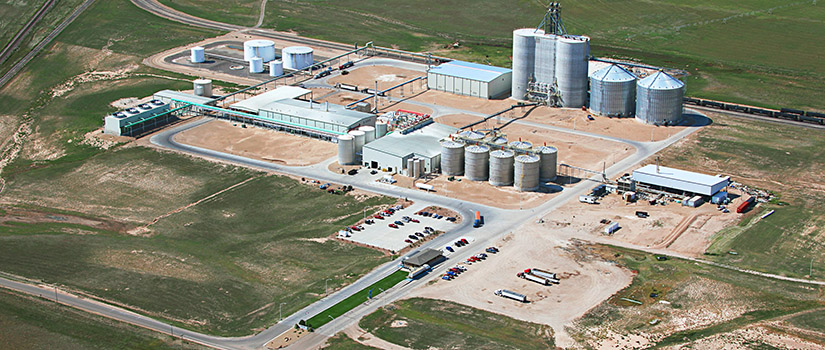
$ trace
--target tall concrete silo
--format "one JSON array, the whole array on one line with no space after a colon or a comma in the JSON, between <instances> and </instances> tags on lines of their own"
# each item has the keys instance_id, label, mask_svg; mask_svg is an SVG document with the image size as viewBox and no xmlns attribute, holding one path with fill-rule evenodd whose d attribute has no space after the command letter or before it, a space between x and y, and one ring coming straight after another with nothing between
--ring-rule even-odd
<instances>
[{"instance_id":1,"label":"tall concrete silo","mask_svg":"<svg viewBox=\"0 0 825 350\"><path fill-rule=\"evenodd\" d=\"M589 38L585 36L568 35L557 39L556 44L555 75L561 100L561 107L579 108L585 105L587 98L589 46Z\"/></svg>"}]
</instances>

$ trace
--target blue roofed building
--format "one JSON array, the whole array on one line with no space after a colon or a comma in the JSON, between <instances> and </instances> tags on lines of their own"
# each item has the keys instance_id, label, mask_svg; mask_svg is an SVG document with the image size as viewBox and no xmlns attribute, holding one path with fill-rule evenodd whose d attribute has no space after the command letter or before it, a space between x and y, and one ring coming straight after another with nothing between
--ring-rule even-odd
<instances>
[{"instance_id":1,"label":"blue roofed building","mask_svg":"<svg viewBox=\"0 0 825 350\"><path fill-rule=\"evenodd\" d=\"M477 97L487 99L509 97L512 80L512 70L504 68L461 61L451 61L437 66L431 67L428 71L428 89L443 91L461 95Z\"/></svg>"}]
</instances>

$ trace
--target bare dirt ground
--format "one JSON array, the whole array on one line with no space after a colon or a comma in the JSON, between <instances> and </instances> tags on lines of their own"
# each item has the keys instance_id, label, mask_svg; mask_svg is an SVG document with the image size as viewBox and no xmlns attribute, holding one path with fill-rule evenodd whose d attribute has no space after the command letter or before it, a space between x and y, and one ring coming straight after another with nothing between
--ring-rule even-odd
<instances>
[{"instance_id":1,"label":"bare dirt ground","mask_svg":"<svg viewBox=\"0 0 825 350\"><path fill-rule=\"evenodd\" d=\"M291 328L291 329L281 334L270 342L266 344L266 348L271 349L278 349L285 348L294 343L300 338L309 333L307 331Z\"/></svg>"},{"instance_id":2,"label":"bare dirt ground","mask_svg":"<svg viewBox=\"0 0 825 350\"><path fill-rule=\"evenodd\" d=\"M646 201L638 201L634 203L627 203L617 195L608 195L602 199L598 205L575 202L571 202L560 208L552 215L545 218L545 225L572 231L571 234L578 237L597 236L604 236L603 230L607 225L599 222L604 219L619 223L620 229L609 238L652 248L666 248L673 251L700 257L711 243L710 239L713 234L726 227L735 224L741 218L741 214L720 212L715 205L706 203L698 208L685 207L677 203L671 203L665 206L659 205L651 205ZM643 219L636 216L635 211L646 211L651 216Z\"/></svg>"},{"instance_id":3,"label":"bare dirt ground","mask_svg":"<svg viewBox=\"0 0 825 350\"><path fill-rule=\"evenodd\" d=\"M644 124L635 120L635 118L609 118L594 115L588 111L583 111L579 109L557 108L540 107L533 111L525 120L567 128L638 141L661 141L682 130L686 126L656 126ZM587 120L586 115L592 115L595 120L591 121Z\"/></svg>"},{"instance_id":4,"label":"bare dirt ground","mask_svg":"<svg viewBox=\"0 0 825 350\"><path fill-rule=\"evenodd\" d=\"M365 330L359 327L357 323L356 323L343 330L344 333L353 340L361 344L381 349L392 350L410 350L412 349L391 343L373 335Z\"/></svg>"},{"instance_id":5,"label":"bare dirt ground","mask_svg":"<svg viewBox=\"0 0 825 350\"><path fill-rule=\"evenodd\" d=\"M175 135L175 140L182 143L260 160L291 166L305 166L318 163L336 155L337 151L335 144L311 138L294 135L261 128L233 126L233 123L222 120L214 120L202 125Z\"/></svg>"},{"instance_id":6,"label":"bare dirt ground","mask_svg":"<svg viewBox=\"0 0 825 350\"><path fill-rule=\"evenodd\" d=\"M356 65L347 75L339 75L329 79L328 84L333 85L340 83L359 86L359 89L370 88L375 88L376 81L380 90L384 90L414 78L422 76L426 76L426 72L422 72L389 66L360 66ZM426 80L421 80L404 87L407 93L412 92L426 90ZM393 91L393 96L400 93L400 87L398 91Z\"/></svg>"},{"instance_id":7,"label":"bare dirt ground","mask_svg":"<svg viewBox=\"0 0 825 350\"><path fill-rule=\"evenodd\" d=\"M36 210L13 207L2 208L3 213L0 217L0 228L7 222L26 223L32 224L41 223L54 223L73 224L86 226L97 229L121 233L125 233L128 229L129 225L117 221L95 218L87 218L74 215L59 213L50 213ZM78 229L67 229L64 232L76 234L98 234L96 232Z\"/></svg>"},{"instance_id":8,"label":"bare dirt ground","mask_svg":"<svg viewBox=\"0 0 825 350\"><path fill-rule=\"evenodd\" d=\"M583 168L601 171L604 161L609 166L635 152L631 147L617 142L566 133L513 123L501 129L509 141L515 141L519 140L529 141L535 146L545 145L557 147L558 151L558 164L563 163ZM460 127L479 120L477 116L459 114L461 115L449 115L436 118L436 122L456 127ZM501 127L504 123L500 123L493 118L484 123L476 125L473 129L487 129L495 127Z\"/></svg>"},{"instance_id":9,"label":"bare dirt ground","mask_svg":"<svg viewBox=\"0 0 825 350\"><path fill-rule=\"evenodd\" d=\"M796 336L776 331L767 327L759 325L735 330L731 332L720 334L705 338L686 344L669 347L669 349L691 349L700 350L727 349L738 350L753 349L754 344L765 344L773 348L782 349L813 350L823 348L823 344L821 344L800 338Z\"/></svg>"},{"instance_id":10,"label":"bare dirt ground","mask_svg":"<svg viewBox=\"0 0 825 350\"><path fill-rule=\"evenodd\" d=\"M576 241L560 239L545 227L531 222L521 227L517 234L511 233L494 243L500 249L500 253L490 255L486 260L468 267L468 271L452 281L438 280L414 291L408 297L422 297L448 300L515 318L550 325L555 330L557 346L570 346L575 344L564 328L586 312L629 284L632 278L631 273L613 264L591 255ZM516 277L517 273L528 268L541 268L558 273L562 282L558 285L544 286ZM525 294L530 302L524 304L494 295L495 289L506 289Z\"/></svg>"},{"instance_id":11,"label":"bare dirt ground","mask_svg":"<svg viewBox=\"0 0 825 350\"><path fill-rule=\"evenodd\" d=\"M493 186L485 181L471 181L464 179L460 181L449 181L447 176L440 176L425 180L417 180L417 182L432 185L436 194L447 197L456 198L481 204L507 209L532 208L537 206L553 197L558 191L554 191L550 188L542 188L536 192L519 192L512 186ZM398 182L394 185L409 188L416 188L411 178L404 176L395 176Z\"/></svg>"}]
</instances>

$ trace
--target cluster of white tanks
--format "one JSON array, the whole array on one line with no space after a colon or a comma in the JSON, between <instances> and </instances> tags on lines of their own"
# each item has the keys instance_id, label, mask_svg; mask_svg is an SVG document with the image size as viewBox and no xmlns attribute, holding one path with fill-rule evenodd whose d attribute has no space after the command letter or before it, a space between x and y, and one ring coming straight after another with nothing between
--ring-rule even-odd
<instances>
[{"instance_id":1,"label":"cluster of white tanks","mask_svg":"<svg viewBox=\"0 0 825 350\"><path fill-rule=\"evenodd\" d=\"M465 179L473 181L487 181L494 186L513 186L520 191L534 191L538 189L542 181L553 181L556 177L557 148L548 146L533 148L531 143L526 141L513 141L508 144L499 142L504 137L494 137L484 144L476 144L471 140L482 140L474 137L481 133L473 131L465 131L460 134L470 145L459 139L445 139L441 141L441 172L447 176L464 176ZM501 144L500 148L489 144Z\"/></svg>"},{"instance_id":2,"label":"cluster of white tanks","mask_svg":"<svg viewBox=\"0 0 825 350\"><path fill-rule=\"evenodd\" d=\"M563 107L579 108L585 105L587 98L587 80L589 52L589 37L574 35L562 35L548 34L540 29L525 28L513 31L513 69L511 91L512 97L518 99L526 99L529 82L556 87Z\"/></svg>"},{"instance_id":3,"label":"cluster of white tanks","mask_svg":"<svg viewBox=\"0 0 825 350\"><path fill-rule=\"evenodd\" d=\"M387 124L378 122L375 126L362 126L356 129L352 130L347 134L339 135L337 139L338 145L338 163L341 165L351 165L360 164L359 155L362 154L364 145L384 136L387 132Z\"/></svg>"},{"instance_id":4,"label":"cluster of white tanks","mask_svg":"<svg viewBox=\"0 0 825 350\"><path fill-rule=\"evenodd\" d=\"M593 113L610 117L630 117L635 115L638 120L648 124L663 125L676 124L681 120L683 99L685 87L684 83L662 71L657 72L639 81L634 74L619 66L614 64L596 71L590 77L590 88L591 92L590 109Z\"/></svg>"}]
</instances>

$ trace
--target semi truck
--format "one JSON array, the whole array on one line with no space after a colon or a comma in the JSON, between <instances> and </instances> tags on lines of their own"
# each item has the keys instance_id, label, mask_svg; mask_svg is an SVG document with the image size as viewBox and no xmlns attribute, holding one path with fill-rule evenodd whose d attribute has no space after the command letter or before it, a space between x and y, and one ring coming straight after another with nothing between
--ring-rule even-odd
<instances>
[{"instance_id":1,"label":"semi truck","mask_svg":"<svg viewBox=\"0 0 825 350\"><path fill-rule=\"evenodd\" d=\"M474 228L478 228L482 226L483 224L483 218L480 213L480 211L476 211L476 215L473 225Z\"/></svg>"},{"instance_id":2,"label":"semi truck","mask_svg":"<svg viewBox=\"0 0 825 350\"><path fill-rule=\"evenodd\" d=\"M421 276L430 270L431 267L426 264L415 270L410 271L408 274L408 278L411 279L415 279Z\"/></svg>"},{"instance_id":3,"label":"semi truck","mask_svg":"<svg viewBox=\"0 0 825 350\"><path fill-rule=\"evenodd\" d=\"M742 213L748 210L749 207L755 202L755 198L753 197L749 197L746 201L741 204L740 205L736 210L736 213Z\"/></svg>"},{"instance_id":4,"label":"semi truck","mask_svg":"<svg viewBox=\"0 0 825 350\"><path fill-rule=\"evenodd\" d=\"M529 273L520 272L517 274L517 278L518 277L544 285L549 285L552 283L548 279L534 275Z\"/></svg>"},{"instance_id":5,"label":"semi truck","mask_svg":"<svg viewBox=\"0 0 825 350\"><path fill-rule=\"evenodd\" d=\"M524 295L514 292L507 290L501 289L494 291L495 295L508 298L519 301L519 302L526 303L528 298Z\"/></svg>"}]
</instances>

